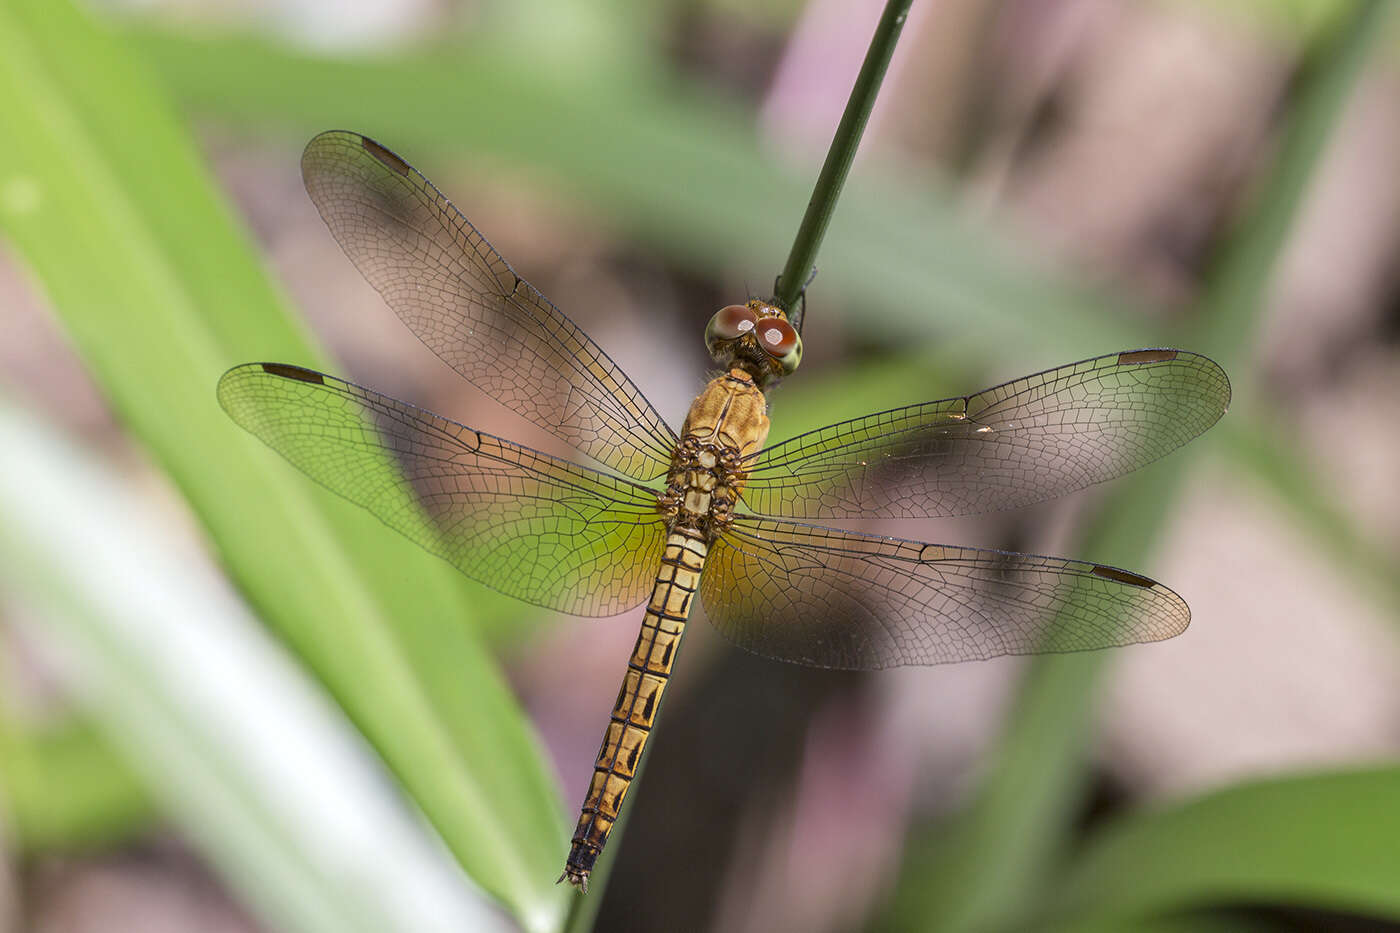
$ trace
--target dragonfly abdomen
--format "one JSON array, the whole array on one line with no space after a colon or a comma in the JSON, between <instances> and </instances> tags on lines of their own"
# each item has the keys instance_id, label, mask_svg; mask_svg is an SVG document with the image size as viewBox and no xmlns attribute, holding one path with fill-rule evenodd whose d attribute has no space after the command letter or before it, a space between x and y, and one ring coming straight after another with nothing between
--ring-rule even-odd
<instances>
[{"instance_id":1,"label":"dragonfly abdomen","mask_svg":"<svg viewBox=\"0 0 1400 933\"><path fill-rule=\"evenodd\" d=\"M677 654L709 547L700 531L683 527L673 530L668 537L653 591L601 747L561 879L587 890L587 878L612 829L637 770Z\"/></svg>"}]
</instances>

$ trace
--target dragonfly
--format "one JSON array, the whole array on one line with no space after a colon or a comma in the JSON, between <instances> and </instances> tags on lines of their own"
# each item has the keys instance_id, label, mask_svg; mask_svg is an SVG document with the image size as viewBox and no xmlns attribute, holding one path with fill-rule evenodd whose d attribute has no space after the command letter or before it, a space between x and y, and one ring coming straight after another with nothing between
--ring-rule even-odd
<instances>
[{"instance_id":1,"label":"dragonfly","mask_svg":"<svg viewBox=\"0 0 1400 933\"><path fill-rule=\"evenodd\" d=\"M697 597L708 619L730 643L770 659L823 668L861 670L1112 647L1167 639L1187 629L1191 611L1175 591L1139 573L1097 563L991 549L934 544L820 524L861 519L946 517L1026 506L1118 477L1160 458L1212 427L1229 406L1231 384L1222 368L1204 356L1178 349L1135 349L1078 361L968 395L907 405L840 422L769 446L768 391L799 367L802 339L785 309L760 298L724 307L710 317L703 337L717 369L675 432L604 350L522 277L431 182L390 149L360 134L333 130L310 141L301 162L306 191L349 259L418 338L466 380L590 460L591 466L535 450L318 371L276 361L239 365L220 378L217 398L231 418L308 475L483 584L532 604L578 616L612 616L645 604L638 635L613 707L561 877L583 891L634 780Z\"/></svg>"}]
</instances>

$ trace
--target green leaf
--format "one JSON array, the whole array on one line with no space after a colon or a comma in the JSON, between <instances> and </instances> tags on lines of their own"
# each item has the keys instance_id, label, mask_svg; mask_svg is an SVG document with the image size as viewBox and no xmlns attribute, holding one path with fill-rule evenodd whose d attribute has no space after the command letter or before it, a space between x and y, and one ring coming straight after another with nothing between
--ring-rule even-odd
<instances>
[{"instance_id":1,"label":"green leaf","mask_svg":"<svg viewBox=\"0 0 1400 933\"><path fill-rule=\"evenodd\" d=\"M1074 933L1285 933L1293 927L1252 916L1241 911L1219 911L1199 910L1144 917L1133 922L1116 919L1103 926L1088 925L1076 929Z\"/></svg>"},{"instance_id":2,"label":"green leaf","mask_svg":"<svg viewBox=\"0 0 1400 933\"><path fill-rule=\"evenodd\" d=\"M35 726L4 715L0 720L0 794L7 833L18 852L31 855L99 846L123 840L148 825L152 809L149 797L126 765L91 724L75 717Z\"/></svg>"},{"instance_id":3,"label":"green leaf","mask_svg":"<svg viewBox=\"0 0 1400 933\"><path fill-rule=\"evenodd\" d=\"M1304 906L1400 919L1400 845L1400 768L1383 768L1290 777L1238 785L1159 811L1132 815L1096 834L1057 889L1049 910L1061 930L1123 929L1140 917L1192 908L1264 903Z\"/></svg>"},{"instance_id":4,"label":"green leaf","mask_svg":"<svg viewBox=\"0 0 1400 933\"><path fill-rule=\"evenodd\" d=\"M500 930L506 919L464 886L459 871L395 796L364 747L326 700L287 660L203 559L177 547L148 514L151 506L62 439L0 401L0 446L8 455L0 479L0 582L19 591L32 608L24 631L50 660L60 679L119 747L161 806L257 911L269 928L335 933L421 930L433 923L445 929Z\"/></svg>"},{"instance_id":5,"label":"green leaf","mask_svg":"<svg viewBox=\"0 0 1400 933\"><path fill-rule=\"evenodd\" d=\"M1262 417L1230 423L1221 434L1222 444L1235 462L1273 494L1284 515L1291 516L1336 568L1364 585L1379 603L1400 620L1400 574L1395 573L1400 560L1393 545L1360 531L1355 520L1333 493L1334 480L1307 464L1297 451L1306 445L1300 437L1294 445L1287 445L1280 418L1272 419L1277 428L1269 431Z\"/></svg>"},{"instance_id":6,"label":"green leaf","mask_svg":"<svg viewBox=\"0 0 1400 933\"><path fill-rule=\"evenodd\" d=\"M181 130L123 45L64 1L18 0L0 7L0 230L27 261L114 409L184 493L232 575L263 616L331 690L473 877L507 904L530 930L556 926L564 895L552 885L566 850L565 818L539 745L495 666L469 627L475 595L450 569L384 530L374 519L315 487L230 423L215 403L214 386L223 370L252 358L325 365L289 315Z\"/></svg>"}]
</instances>

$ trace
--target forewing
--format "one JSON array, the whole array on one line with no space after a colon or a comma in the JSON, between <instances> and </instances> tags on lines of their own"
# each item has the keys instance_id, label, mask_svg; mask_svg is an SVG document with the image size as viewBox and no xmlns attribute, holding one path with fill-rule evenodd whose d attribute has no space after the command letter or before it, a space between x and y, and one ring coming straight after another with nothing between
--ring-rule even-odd
<instances>
[{"instance_id":1,"label":"forewing","mask_svg":"<svg viewBox=\"0 0 1400 933\"><path fill-rule=\"evenodd\" d=\"M579 615L610 616L639 604L650 592L665 537L654 493L633 483L511 443L331 376L284 364L254 363L233 368L220 379L218 400L232 418L322 485L372 512L385 523L481 583L531 603Z\"/></svg>"},{"instance_id":2,"label":"forewing","mask_svg":"<svg viewBox=\"0 0 1400 933\"><path fill-rule=\"evenodd\" d=\"M676 440L673 432L622 370L585 334L516 272L469 222L426 178L386 148L358 134L334 130L317 136L307 146L301 163L306 188L332 233L358 269L424 344L475 386L594 459L634 478L651 479L665 474Z\"/></svg>"},{"instance_id":3,"label":"forewing","mask_svg":"<svg viewBox=\"0 0 1400 933\"><path fill-rule=\"evenodd\" d=\"M710 621L733 643L756 654L813 667L862 670L984 659L1000 655L1074 651L1156 641L1181 633L1191 618L1186 602L1165 586L1127 571L1091 563L1003 551L938 545L744 516L712 546L702 578L701 597Z\"/></svg>"},{"instance_id":4,"label":"forewing","mask_svg":"<svg viewBox=\"0 0 1400 933\"><path fill-rule=\"evenodd\" d=\"M1170 349L1145 349L1102 356L1022 378L973 395L908 406L825 427L778 444L757 455L742 498L749 510L769 516L808 519L840 519L864 517L943 517L1019 507L1059 496L1136 470L1195 438L1219 420L1230 400L1230 384L1223 370L1206 356Z\"/></svg>"}]
</instances>

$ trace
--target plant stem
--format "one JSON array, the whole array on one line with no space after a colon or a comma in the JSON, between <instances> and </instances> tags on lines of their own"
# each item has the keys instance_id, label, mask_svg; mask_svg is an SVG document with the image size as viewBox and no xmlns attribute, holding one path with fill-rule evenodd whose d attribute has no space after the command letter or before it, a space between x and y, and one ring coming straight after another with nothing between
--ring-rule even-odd
<instances>
[{"instance_id":1,"label":"plant stem","mask_svg":"<svg viewBox=\"0 0 1400 933\"><path fill-rule=\"evenodd\" d=\"M800 296L848 173L912 0L888 0L839 124L783 272L778 281L773 303L786 309L791 308ZM609 845L600 857L592 878L593 895L589 898L574 895L563 928L566 933L582 933L592 928L630 808L620 815L610 835ZM645 769L645 755L632 783L634 795ZM799 315L793 318L794 327L801 328Z\"/></svg>"},{"instance_id":2,"label":"plant stem","mask_svg":"<svg viewBox=\"0 0 1400 933\"><path fill-rule=\"evenodd\" d=\"M842 189L903 26L912 0L888 0L842 116L785 265L775 287L773 303L785 309L792 309L807 283L815 258ZM792 323L800 330L800 314Z\"/></svg>"}]
</instances>

